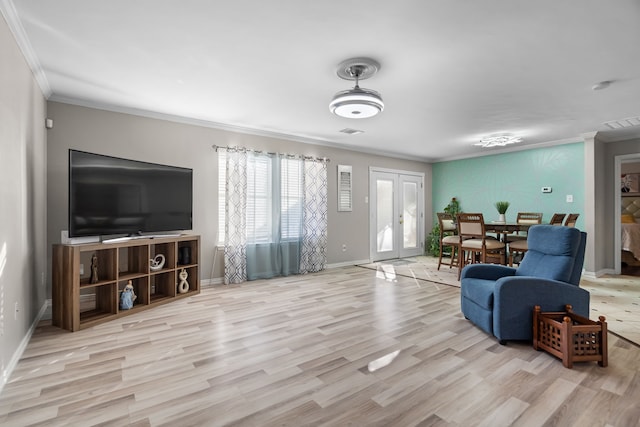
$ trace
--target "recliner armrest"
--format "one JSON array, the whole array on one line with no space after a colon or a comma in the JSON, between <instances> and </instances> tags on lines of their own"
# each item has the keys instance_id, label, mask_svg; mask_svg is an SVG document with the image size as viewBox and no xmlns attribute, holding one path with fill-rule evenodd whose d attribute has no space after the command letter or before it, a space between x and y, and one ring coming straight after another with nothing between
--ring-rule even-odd
<instances>
[{"instance_id":1,"label":"recliner armrest","mask_svg":"<svg viewBox=\"0 0 640 427\"><path fill-rule=\"evenodd\" d=\"M495 264L469 264L461 271L461 281L466 278L475 278L495 281L501 278L515 276L516 268Z\"/></svg>"},{"instance_id":2,"label":"recliner armrest","mask_svg":"<svg viewBox=\"0 0 640 427\"><path fill-rule=\"evenodd\" d=\"M527 340L532 339L532 319L534 306L539 305L543 311L564 311L565 304L571 304L575 313L589 318L589 305L590 295L588 291L577 286L563 282L535 277L524 276L504 277L497 281L494 291L494 300L493 323L494 335L500 340Z\"/></svg>"}]
</instances>

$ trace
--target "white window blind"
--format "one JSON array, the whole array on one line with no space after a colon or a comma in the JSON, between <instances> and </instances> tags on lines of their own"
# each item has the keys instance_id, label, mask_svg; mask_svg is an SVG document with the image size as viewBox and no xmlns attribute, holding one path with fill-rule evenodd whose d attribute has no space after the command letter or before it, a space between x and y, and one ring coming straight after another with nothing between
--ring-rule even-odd
<instances>
[{"instance_id":1,"label":"white window blind","mask_svg":"<svg viewBox=\"0 0 640 427\"><path fill-rule=\"evenodd\" d=\"M281 211L280 215L281 221L281 240L296 240L300 238L301 232L302 210L302 170L303 162L296 159L281 159L280 185Z\"/></svg>"},{"instance_id":2,"label":"white window blind","mask_svg":"<svg viewBox=\"0 0 640 427\"><path fill-rule=\"evenodd\" d=\"M297 159L279 159L256 153L249 153L247 163L247 184L246 231L248 244L272 243L277 232L274 228L274 218L279 220L281 240L296 240L300 238L301 231L303 193L303 162ZM218 215L219 243L225 243L225 215L226 179L226 154L225 150L218 150L218 205ZM280 162L274 177L274 162ZM274 205L273 201L279 198L281 202Z\"/></svg>"},{"instance_id":3,"label":"white window blind","mask_svg":"<svg viewBox=\"0 0 640 427\"><path fill-rule=\"evenodd\" d=\"M273 241L272 236L272 167L271 169L272 158L266 155L249 153L247 165L247 202L246 211L247 219L246 223L247 229L247 244L264 243L268 243Z\"/></svg>"},{"instance_id":4,"label":"white window blind","mask_svg":"<svg viewBox=\"0 0 640 427\"><path fill-rule=\"evenodd\" d=\"M338 165L338 211L352 211L352 166L348 165Z\"/></svg>"}]
</instances>

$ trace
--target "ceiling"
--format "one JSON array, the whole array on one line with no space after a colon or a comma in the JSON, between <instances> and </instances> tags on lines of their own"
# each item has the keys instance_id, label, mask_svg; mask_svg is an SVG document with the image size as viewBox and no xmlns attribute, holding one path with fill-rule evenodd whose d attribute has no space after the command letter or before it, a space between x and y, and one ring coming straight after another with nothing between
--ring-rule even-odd
<instances>
[{"instance_id":1,"label":"ceiling","mask_svg":"<svg viewBox=\"0 0 640 427\"><path fill-rule=\"evenodd\" d=\"M480 0L474 1L376 0L362 1L340 0L180 0L55 0L0 0L0 6L48 99L109 109L180 118L219 127L426 161L438 161L504 151L473 146L484 136L509 132L524 139L519 148L580 140L581 134L598 131L605 141L640 136L640 127L612 131L604 122L640 116L640 0L538 0ZM351 57L371 57L382 65L378 73L360 85L381 92L386 110L371 119L344 119L331 114L327 105L335 93L352 87L354 83L336 77L337 64ZM357 136L338 132L344 127L365 131ZM592 90L594 83L612 81L607 89Z\"/></svg>"}]
</instances>

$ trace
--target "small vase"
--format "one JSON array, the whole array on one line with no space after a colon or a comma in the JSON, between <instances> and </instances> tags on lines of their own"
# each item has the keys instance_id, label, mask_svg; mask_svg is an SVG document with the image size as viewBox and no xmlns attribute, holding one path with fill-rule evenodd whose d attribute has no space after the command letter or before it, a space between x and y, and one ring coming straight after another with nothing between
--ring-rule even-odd
<instances>
[{"instance_id":1,"label":"small vase","mask_svg":"<svg viewBox=\"0 0 640 427\"><path fill-rule=\"evenodd\" d=\"M499 214L498 222L505 223L506 221L506 219L505 214Z\"/></svg>"}]
</instances>

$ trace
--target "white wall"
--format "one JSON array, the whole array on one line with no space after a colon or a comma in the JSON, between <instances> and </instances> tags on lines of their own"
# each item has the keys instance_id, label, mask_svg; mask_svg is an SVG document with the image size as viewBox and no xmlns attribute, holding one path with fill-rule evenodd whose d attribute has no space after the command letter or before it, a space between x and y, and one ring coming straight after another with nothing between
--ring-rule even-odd
<instances>
[{"instance_id":1,"label":"white wall","mask_svg":"<svg viewBox=\"0 0 640 427\"><path fill-rule=\"evenodd\" d=\"M1 370L0 391L6 382L11 369L17 361L32 325L45 302L46 290L44 280L46 272L46 209L44 192L46 183L46 137L44 125L46 110L45 100L4 18L0 15L0 140L0 366Z\"/></svg>"},{"instance_id":2,"label":"white wall","mask_svg":"<svg viewBox=\"0 0 640 427\"><path fill-rule=\"evenodd\" d=\"M368 191L368 168L373 166L425 173L425 211L431 213L431 165L420 162L371 155L329 147L228 131L200 126L55 102L48 102L48 116L54 120L54 127L48 135L48 244L60 243L60 231L67 229L68 191L68 148L127 158L192 168L194 172L194 233L201 234L201 280L221 277L223 273L222 253L218 254L214 276L210 276L216 241L218 220L217 179L217 154L211 145L238 146L273 152L280 152L329 158L328 175L328 264L340 264L369 259L368 205L365 201ZM353 212L337 212L337 164L353 165ZM430 225L433 221L428 214L425 223ZM347 244L347 251L342 251L342 244Z\"/></svg>"}]
</instances>

